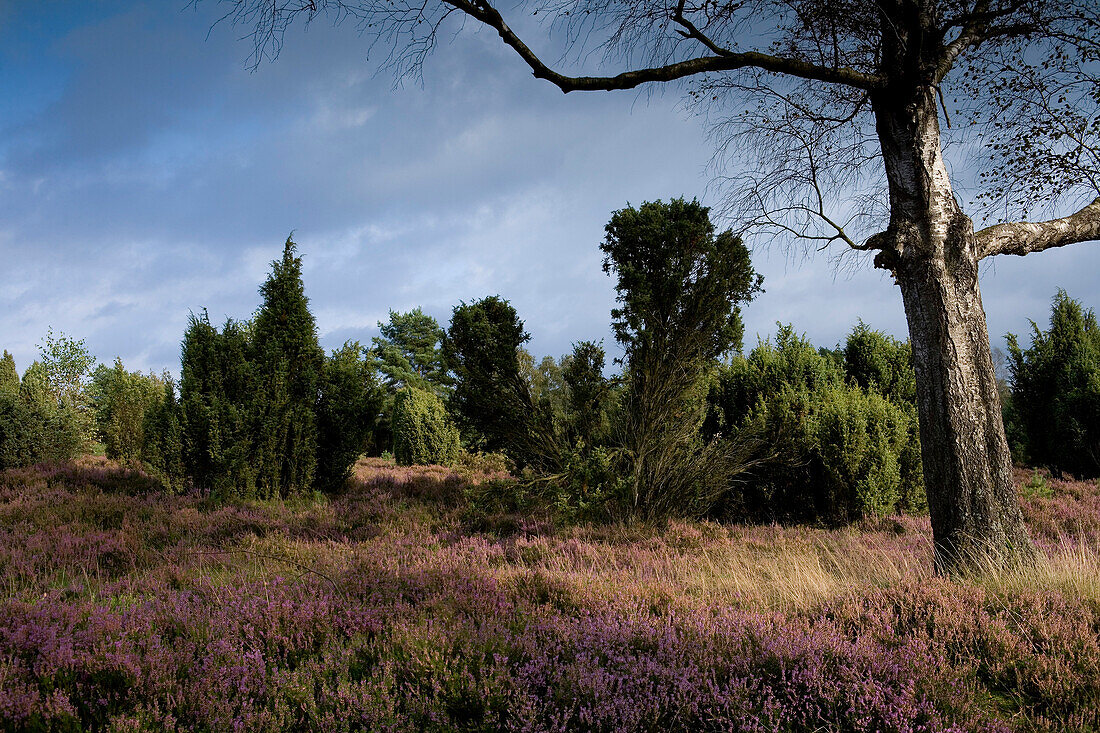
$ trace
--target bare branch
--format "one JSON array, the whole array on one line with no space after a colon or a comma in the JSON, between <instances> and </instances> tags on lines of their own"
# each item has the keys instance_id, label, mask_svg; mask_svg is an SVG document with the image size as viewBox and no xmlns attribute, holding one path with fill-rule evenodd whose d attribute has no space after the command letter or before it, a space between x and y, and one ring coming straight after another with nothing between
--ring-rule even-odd
<instances>
[{"instance_id":1,"label":"bare branch","mask_svg":"<svg viewBox=\"0 0 1100 733\"><path fill-rule=\"evenodd\" d=\"M1025 36L1035 32L1043 27L1043 22L1036 16L1030 16L1023 19L998 25L996 21L1011 17L1022 12L1027 5L1026 0L1017 0L1002 8L993 10L988 0L980 0L975 6L974 10L947 23L947 27L961 26L960 34L952 41L946 44L936 66L932 82L938 85L954 67L959 58L970 49L992 39Z\"/></svg>"},{"instance_id":2,"label":"bare branch","mask_svg":"<svg viewBox=\"0 0 1100 733\"><path fill-rule=\"evenodd\" d=\"M975 235L980 258L1002 254L1022 255L1077 243L1100 240L1100 196L1091 203L1072 215L1063 218L1037 223L1023 222L998 224L979 231Z\"/></svg>"},{"instance_id":3,"label":"bare branch","mask_svg":"<svg viewBox=\"0 0 1100 733\"><path fill-rule=\"evenodd\" d=\"M663 65L629 71L609 77L569 77L551 69L512 31L496 8L483 0L443 0L446 4L451 5L497 31L503 42L514 50L532 70L535 77L549 81L566 93L574 91L604 91L632 89L649 82L668 82L709 72L731 71L748 68L755 68L774 73L786 74L805 79L840 84L863 89L873 89L881 83L880 77L845 67L837 68L817 65L804 60L754 51L738 52L727 51L721 55L703 56Z\"/></svg>"}]
</instances>

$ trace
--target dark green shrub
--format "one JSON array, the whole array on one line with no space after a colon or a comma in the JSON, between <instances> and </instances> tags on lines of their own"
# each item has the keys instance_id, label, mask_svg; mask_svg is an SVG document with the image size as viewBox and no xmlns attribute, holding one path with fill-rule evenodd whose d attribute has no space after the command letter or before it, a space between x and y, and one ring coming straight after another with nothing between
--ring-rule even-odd
<instances>
[{"instance_id":1,"label":"dark green shrub","mask_svg":"<svg viewBox=\"0 0 1100 733\"><path fill-rule=\"evenodd\" d=\"M606 444L610 427L608 414L609 402L612 395L611 382L604 376L605 354L602 345L588 341L575 344L573 352L563 363L561 374L566 400L564 412L568 430L570 444L591 447Z\"/></svg>"},{"instance_id":2,"label":"dark green shrub","mask_svg":"<svg viewBox=\"0 0 1100 733\"><path fill-rule=\"evenodd\" d=\"M441 400L433 393L407 386L396 394L392 421L394 445L394 458L399 465L449 464L457 458L459 447L458 431L449 421L446 410Z\"/></svg>"},{"instance_id":3,"label":"dark green shrub","mask_svg":"<svg viewBox=\"0 0 1100 733\"><path fill-rule=\"evenodd\" d=\"M251 413L253 440L253 460L257 490L264 496L286 496L312 489L317 457L317 440L316 410L325 357L318 343L315 321L310 311L301 276L301 258L295 255L296 245L289 237L285 243L282 259L271 262L272 272L259 290L264 300L254 318L250 345L254 379L258 391L252 396Z\"/></svg>"},{"instance_id":4,"label":"dark green shrub","mask_svg":"<svg viewBox=\"0 0 1100 733\"><path fill-rule=\"evenodd\" d=\"M181 370L179 417L182 469L193 483L218 495L248 498L275 498L314 490L318 457L323 453L326 460L348 452L339 441L359 442L360 435L354 431L346 437L330 431L328 437L338 441L321 449L318 443L318 411L323 400L325 357L317 342L316 328L301 281L301 258L296 256L294 241L286 240L282 259L272 262L272 273L259 290L264 299L252 322L242 323L229 320L220 332L210 324L205 311L201 318L193 316L184 340ZM328 485L344 472L330 462L321 483ZM340 421L330 399L325 409L330 419ZM335 374L332 389L347 385Z\"/></svg>"},{"instance_id":5,"label":"dark green shrub","mask_svg":"<svg viewBox=\"0 0 1100 733\"><path fill-rule=\"evenodd\" d=\"M2 359L0 359L0 395L4 395L13 396L18 394L20 383L19 375L12 355L6 350L4 350Z\"/></svg>"},{"instance_id":6,"label":"dark green shrub","mask_svg":"<svg viewBox=\"0 0 1100 733\"><path fill-rule=\"evenodd\" d=\"M745 357L736 357L721 368L708 396L709 411L704 434L735 434L747 431L759 437L767 447L766 460L754 468L750 479L729 495L718 511L723 517L758 521L789 520L806 521L816 519L825 508L809 482L814 481L813 452L816 431L813 420L819 393L843 387L843 378L835 361L821 355L813 346L796 335L792 327L780 325L774 341L763 341Z\"/></svg>"},{"instance_id":7,"label":"dark green shrub","mask_svg":"<svg viewBox=\"0 0 1100 733\"><path fill-rule=\"evenodd\" d=\"M78 454L83 444L82 423L72 406L58 404L51 399L37 399L31 391L22 390L15 395L5 391L0 394L0 469L29 466L41 462L70 460Z\"/></svg>"},{"instance_id":8,"label":"dark green shrub","mask_svg":"<svg viewBox=\"0 0 1100 733\"><path fill-rule=\"evenodd\" d=\"M450 408L468 443L478 449L507 454L519 470L529 466L542 474L560 472L562 443L547 405L535 400L521 372L519 349L529 338L514 308L499 296L490 296L469 304L462 303L454 308L451 323L443 342L443 352L448 366L455 378L455 388L450 400Z\"/></svg>"},{"instance_id":9,"label":"dark green shrub","mask_svg":"<svg viewBox=\"0 0 1100 733\"><path fill-rule=\"evenodd\" d=\"M906 411L874 391L865 392L855 387L836 386L822 392L815 407L815 432L808 448L820 457L822 469L824 515L842 521L893 513L904 497L923 487L907 486L902 480L912 478L903 474L903 452L909 441L910 418Z\"/></svg>"},{"instance_id":10,"label":"dark green shrub","mask_svg":"<svg viewBox=\"0 0 1100 733\"><path fill-rule=\"evenodd\" d=\"M923 486L923 468L921 463L919 429L916 408L916 381L912 361L912 350L909 341L901 342L881 332L873 330L860 320L848 336L843 353L843 367L848 380L858 386L865 392L876 391L905 413L908 435L900 456L901 484L900 507L906 511L921 512L927 510L927 498Z\"/></svg>"},{"instance_id":11,"label":"dark green shrub","mask_svg":"<svg viewBox=\"0 0 1100 733\"><path fill-rule=\"evenodd\" d=\"M325 360L320 399L317 408L317 466L315 478L315 488L325 492L333 492L342 488L350 476L355 462L366 450L383 404L383 391L377 382L373 365L363 357L363 350L359 342L349 341Z\"/></svg>"},{"instance_id":12,"label":"dark green shrub","mask_svg":"<svg viewBox=\"0 0 1100 733\"><path fill-rule=\"evenodd\" d=\"M621 471L628 478L629 494L625 501L632 511L649 517L700 514L733 484L746 465L743 447L716 433L706 438L699 432L707 412L705 397L717 358L741 346L743 330L739 304L749 301L760 288L762 278L754 272L746 246L729 230L717 235L707 208L694 201L675 199L667 203L656 201L615 212L606 227L604 270L615 275L619 306L612 311L614 333L625 349L624 387L614 421L615 443L623 463Z\"/></svg>"},{"instance_id":13,"label":"dark green shrub","mask_svg":"<svg viewBox=\"0 0 1100 733\"><path fill-rule=\"evenodd\" d=\"M1053 301L1049 330L1044 332L1032 321L1032 345L1027 349L1021 349L1014 334L1007 335L1012 379L1013 407L1023 429L1026 454L1030 462L1048 467L1055 474L1066 472L1079 476L1100 476L1100 332L1094 311L1087 310L1060 289Z\"/></svg>"},{"instance_id":14,"label":"dark green shrub","mask_svg":"<svg viewBox=\"0 0 1100 733\"><path fill-rule=\"evenodd\" d=\"M151 405L144 418L141 458L146 470L160 481L165 488L178 491L184 485L186 475L183 462L183 435L180 422L181 410L176 398L175 387L171 380L166 379L162 389L163 398Z\"/></svg>"},{"instance_id":15,"label":"dark green shrub","mask_svg":"<svg viewBox=\"0 0 1100 733\"><path fill-rule=\"evenodd\" d=\"M47 371L40 362L33 362L21 381L12 356L6 350L0 364L0 469L28 466L41 462L70 460L75 457L84 446L86 417L78 412L76 405L67 400L61 400L50 387Z\"/></svg>"},{"instance_id":16,"label":"dark green shrub","mask_svg":"<svg viewBox=\"0 0 1100 733\"><path fill-rule=\"evenodd\" d=\"M860 319L849 335L845 344L843 364L847 378L865 391L873 389L897 405L915 404L916 384L912 363L911 345L907 342L901 342L881 332L873 330Z\"/></svg>"},{"instance_id":17,"label":"dark green shrub","mask_svg":"<svg viewBox=\"0 0 1100 733\"><path fill-rule=\"evenodd\" d=\"M192 315L182 346L179 416L182 467L185 474L196 486L222 496L252 497L256 495L256 470L253 453L253 398L270 398L271 385L264 385L265 394L258 395L259 389L251 360L250 329L248 325L229 320L221 331L210 324L205 310L201 317Z\"/></svg>"}]
</instances>

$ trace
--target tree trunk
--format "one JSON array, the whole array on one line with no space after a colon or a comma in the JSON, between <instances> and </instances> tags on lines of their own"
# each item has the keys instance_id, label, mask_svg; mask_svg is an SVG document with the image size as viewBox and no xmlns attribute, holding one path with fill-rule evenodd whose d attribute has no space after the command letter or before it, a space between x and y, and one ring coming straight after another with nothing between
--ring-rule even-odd
<instances>
[{"instance_id":1,"label":"tree trunk","mask_svg":"<svg viewBox=\"0 0 1100 733\"><path fill-rule=\"evenodd\" d=\"M892 217L889 229L879 237L876 265L891 270L902 292L913 351L923 468L934 538L937 568L941 571L1003 565L1017 561L1032 562L1035 553L1017 499L978 282L978 254L971 221L957 205L942 158L936 99L930 86L904 99L884 94L873 100L890 188Z\"/></svg>"},{"instance_id":2,"label":"tree trunk","mask_svg":"<svg viewBox=\"0 0 1100 733\"><path fill-rule=\"evenodd\" d=\"M942 571L1033 560L1034 550L1021 512L1013 479L1011 458L1004 431L1001 409L978 282L978 269L970 228L954 234L949 248L962 250L959 260L904 260L895 271L902 293L913 351L924 477L935 542L937 568Z\"/></svg>"}]
</instances>

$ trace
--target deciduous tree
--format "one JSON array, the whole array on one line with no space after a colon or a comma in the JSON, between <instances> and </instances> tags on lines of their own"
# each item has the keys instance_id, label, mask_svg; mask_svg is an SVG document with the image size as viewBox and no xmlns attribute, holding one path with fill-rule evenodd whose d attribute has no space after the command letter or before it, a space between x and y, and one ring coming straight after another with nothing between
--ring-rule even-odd
<instances>
[{"instance_id":1,"label":"deciduous tree","mask_svg":"<svg viewBox=\"0 0 1100 733\"><path fill-rule=\"evenodd\" d=\"M685 80L693 99L711 111L720 157L728 153L747 168L735 170L732 200L764 230L873 253L875 266L891 272L901 291L912 343L924 470L938 563L945 570L982 557L984 562L1030 560L1035 554L1016 500L978 281L979 262L1000 254L1022 255L1100 238L1100 191L1096 67L1100 53L1100 6L1090 0L544 0L499 7L491 0L315 0L273 4L259 0L228 0L227 18L251 27L257 61L277 53L286 29L296 16L351 18L375 41L389 47L388 62L399 74L416 73L447 27L486 27L535 74L565 92L617 90ZM538 18L572 42L578 60L588 59L592 43L603 48L609 68L605 74L568 73L543 61L562 54L526 35ZM943 143L965 136L985 165L982 194L962 202ZM1021 219L975 228L973 216L984 205ZM1043 221L1029 220L1037 204L1063 215Z\"/></svg>"}]
</instances>

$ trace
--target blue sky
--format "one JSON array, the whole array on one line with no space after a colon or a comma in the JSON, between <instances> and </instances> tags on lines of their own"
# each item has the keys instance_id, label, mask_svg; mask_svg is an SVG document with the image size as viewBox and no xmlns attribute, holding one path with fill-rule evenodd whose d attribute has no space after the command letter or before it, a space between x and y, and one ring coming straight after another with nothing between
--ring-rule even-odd
<instances>
[{"instance_id":1,"label":"blue sky","mask_svg":"<svg viewBox=\"0 0 1100 733\"><path fill-rule=\"evenodd\" d=\"M291 230L304 257L304 278L324 347L333 349L351 337L367 343L389 311L422 307L445 324L455 303L497 293L511 300L528 326L535 355L565 353L573 341L604 338L614 353L608 322L615 291L601 270L598 245L611 212L629 203L683 195L714 203L706 167L712 154L701 121L684 110L678 92L563 95L530 75L489 33L462 33L438 49L425 66L423 83L398 87L366 57L366 42L349 26L335 28L323 22L293 29L278 60L250 69L242 28L212 25L220 13L217 3L0 0L0 346L14 353L20 370L29 365L48 327L84 340L102 362L120 356L130 369L178 370L179 344L190 312L207 308L213 319L248 316L258 304L257 288ZM753 253L767 291L744 311L748 346L773 331L776 320L792 323L818 345L836 345L858 318L899 336L906 334L899 292L890 279L857 254L839 271L828 252L809 258L776 244ZM1027 334L1029 317L1044 322L1057 287L1096 308L1100 245L1086 244L1023 258L1000 258L983 269L983 297L995 345L1007 331Z\"/></svg>"}]
</instances>

